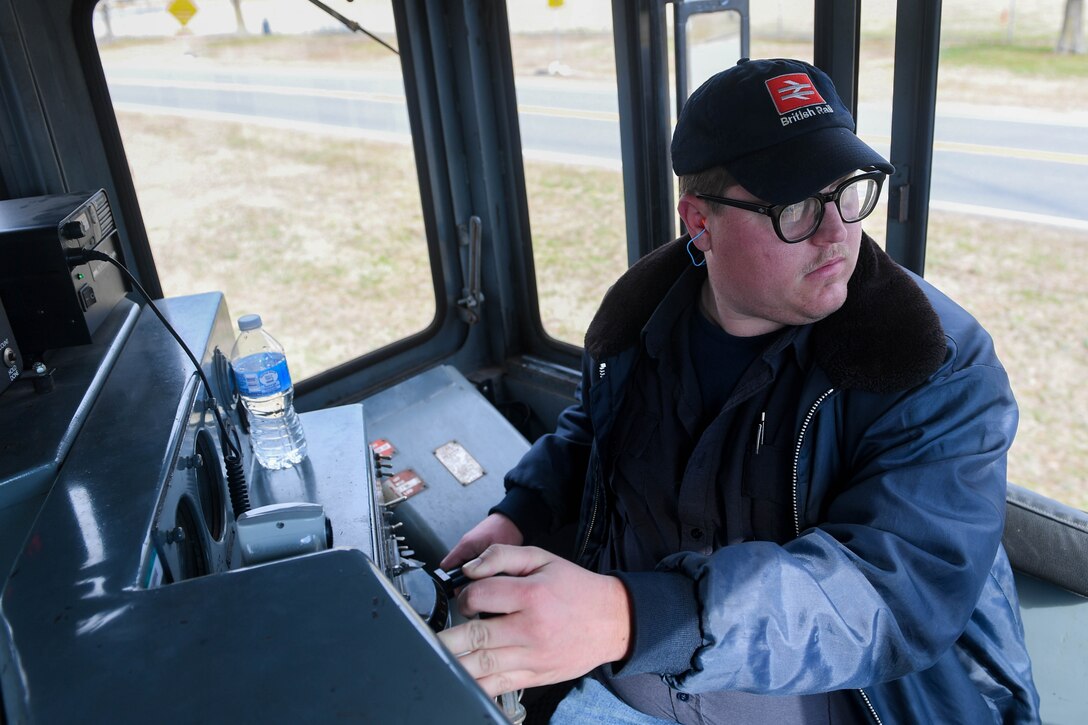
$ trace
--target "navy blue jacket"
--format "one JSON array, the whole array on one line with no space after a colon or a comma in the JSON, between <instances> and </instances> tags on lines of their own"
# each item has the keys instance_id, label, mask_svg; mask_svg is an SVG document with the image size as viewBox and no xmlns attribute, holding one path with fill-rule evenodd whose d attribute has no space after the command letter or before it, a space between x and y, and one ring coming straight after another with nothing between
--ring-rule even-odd
<instances>
[{"instance_id":1,"label":"navy blue jacket","mask_svg":"<svg viewBox=\"0 0 1088 725\"><path fill-rule=\"evenodd\" d=\"M796 537L784 543L750 541L721 548L708 555L682 550L663 559L655 572L622 575L631 595L634 620L632 653L620 672L656 672L671 686L691 693L731 690L788 696L855 688L876 723L1038 722L1038 707L1011 570L1000 541L1004 521L1006 454L1017 426L1017 406L989 336L972 317L929 284L901 269L865 236L844 306L810 328L790 380L770 383L795 392L777 405L792 412L796 440L789 487ZM588 331L579 403L562 413L556 432L539 439L506 479L508 495L496 509L510 516L530 541L540 532L578 518L577 560L593 569L609 536L609 476L614 455L609 438L633 367L642 349L642 330L662 298L688 266L683 237L640 260L610 290ZM682 667L676 667L674 649L677 641L693 643Z\"/></svg>"}]
</instances>

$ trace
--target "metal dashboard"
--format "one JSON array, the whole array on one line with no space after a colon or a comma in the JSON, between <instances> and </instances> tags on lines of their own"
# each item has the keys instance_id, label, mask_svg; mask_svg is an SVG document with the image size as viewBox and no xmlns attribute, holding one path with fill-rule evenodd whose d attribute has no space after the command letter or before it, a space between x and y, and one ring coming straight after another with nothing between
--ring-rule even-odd
<instances>
[{"instance_id":1,"label":"metal dashboard","mask_svg":"<svg viewBox=\"0 0 1088 725\"><path fill-rule=\"evenodd\" d=\"M90 345L58 352L50 362L57 387L44 395L16 385L0 399L0 568L0 684L5 715L10 722L63 722L88 719L114 722L237 721L503 722L500 712L447 652L390 579L382 553L385 521L362 404L302 414L311 454L302 466L274 473L258 470L245 458L253 504L303 500L322 503L333 526L332 548L249 567L239 566L233 515L224 485L218 429L190 363L150 312L123 300ZM229 350L235 333L222 295L212 293L163 301L165 314L209 372L217 347Z\"/></svg>"}]
</instances>

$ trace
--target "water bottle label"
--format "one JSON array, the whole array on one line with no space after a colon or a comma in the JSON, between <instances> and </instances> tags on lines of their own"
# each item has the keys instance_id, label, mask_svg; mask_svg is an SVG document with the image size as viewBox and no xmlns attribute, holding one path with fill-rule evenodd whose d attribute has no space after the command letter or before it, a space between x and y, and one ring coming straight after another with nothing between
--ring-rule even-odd
<instances>
[{"instance_id":1,"label":"water bottle label","mask_svg":"<svg viewBox=\"0 0 1088 725\"><path fill-rule=\"evenodd\" d=\"M247 397L263 397L286 391L291 387L291 380L285 356L280 356L273 365L256 370L246 370L244 366L235 365L235 377L240 394Z\"/></svg>"}]
</instances>

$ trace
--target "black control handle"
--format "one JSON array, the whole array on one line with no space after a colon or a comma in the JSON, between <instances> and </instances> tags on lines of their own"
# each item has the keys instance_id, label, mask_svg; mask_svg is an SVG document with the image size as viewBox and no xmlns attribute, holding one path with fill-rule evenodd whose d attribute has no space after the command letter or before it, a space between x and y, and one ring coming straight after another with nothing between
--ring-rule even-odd
<instances>
[{"instance_id":1,"label":"black control handle","mask_svg":"<svg viewBox=\"0 0 1088 725\"><path fill-rule=\"evenodd\" d=\"M448 598L454 598L456 590L468 584L471 580L463 574L461 567L456 567L448 571L436 567L433 573L434 578Z\"/></svg>"}]
</instances>

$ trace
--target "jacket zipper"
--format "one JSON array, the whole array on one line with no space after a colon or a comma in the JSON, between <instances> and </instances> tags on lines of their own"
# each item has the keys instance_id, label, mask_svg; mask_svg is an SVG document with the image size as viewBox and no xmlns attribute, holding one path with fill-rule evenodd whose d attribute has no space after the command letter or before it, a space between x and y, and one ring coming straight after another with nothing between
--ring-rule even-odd
<instances>
[{"instance_id":1,"label":"jacket zipper","mask_svg":"<svg viewBox=\"0 0 1088 725\"><path fill-rule=\"evenodd\" d=\"M792 492L795 532L795 536L800 536L798 490L799 472L799 459L803 443L809 426L820 405L834 392L834 388L830 388L815 401L809 410L802 424L795 451L792 476ZM860 694L868 711L877 725L883 725L881 720L864 689L858 688Z\"/></svg>"},{"instance_id":2,"label":"jacket zipper","mask_svg":"<svg viewBox=\"0 0 1088 725\"><path fill-rule=\"evenodd\" d=\"M861 695L868 710L877 725L882 725L882 722L877 713L869 698L864 690L859 688L858 691Z\"/></svg>"},{"instance_id":3,"label":"jacket zipper","mask_svg":"<svg viewBox=\"0 0 1088 725\"><path fill-rule=\"evenodd\" d=\"M793 510L795 529L795 536L800 536L798 493L798 478L799 458L808 427L820 405L834 392L835 388L830 388L815 401L809 410L802 424L795 451L792 473L792 490Z\"/></svg>"},{"instance_id":4,"label":"jacket zipper","mask_svg":"<svg viewBox=\"0 0 1088 725\"><path fill-rule=\"evenodd\" d=\"M600 475L600 466L599 461L595 464L597 469L594 483L593 502L592 501L591 515L581 547L577 557L580 560L586 552L592 531L595 524L598 508L599 493L601 484Z\"/></svg>"}]
</instances>

